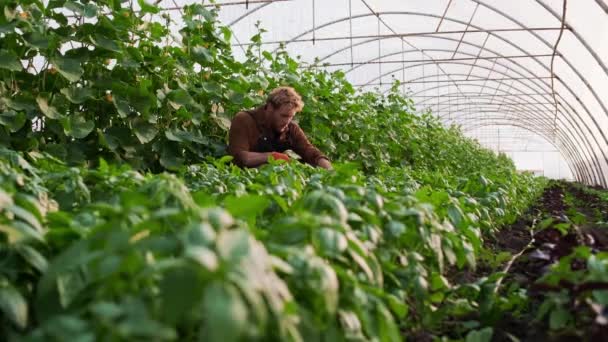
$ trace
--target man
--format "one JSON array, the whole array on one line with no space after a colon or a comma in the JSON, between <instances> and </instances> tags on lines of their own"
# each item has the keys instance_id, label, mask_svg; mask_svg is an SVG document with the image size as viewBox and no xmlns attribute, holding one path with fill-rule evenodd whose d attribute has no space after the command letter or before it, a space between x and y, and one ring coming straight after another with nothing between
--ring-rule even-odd
<instances>
[{"instance_id":1,"label":"man","mask_svg":"<svg viewBox=\"0 0 608 342\"><path fill-rule=\"evenodd\" d=\"M332 165L327 157L311 144L299 126L291 121L296 113L302 110L304 104L299 94L292 87L280 87L273 90L269 95L265 104L255 110L239 112L233 119L229 133L228 153L234 157L235 163L242 167L257 167L268 162L269 157L289 161L289 156L282 152L292 150L300 156L303 161L311 165L331 169Z\"/></svg>"}]
</instances>

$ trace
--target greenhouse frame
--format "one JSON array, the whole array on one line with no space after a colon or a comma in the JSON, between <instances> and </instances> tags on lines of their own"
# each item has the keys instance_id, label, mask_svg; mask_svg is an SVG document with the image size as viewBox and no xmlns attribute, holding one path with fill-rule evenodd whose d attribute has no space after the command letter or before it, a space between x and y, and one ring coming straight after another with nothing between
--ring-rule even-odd
<instances>
[{"instance_id":1,"label":"greenhouse frame","mask_svg":"<svg viewBox=\"0 0 608 342\"><path fill-rule=\"evenodd\" d=\"M443 1L299 0L259 1L218 1L207 6L220 6L220 19L233 30L235 53L249 44L247 39L257 33L257 21L266 32L262 35L264 48L272 51L282 44L294 55L302 56L303 67L343 70L351 82L362 89L386 92L394 80L400 80L404 92L414 100L418 110L430 109L448 125L457 124L474 136L485 127L510 127L505 130L521 142L513 148L522 148L521 140L529 140L538 135L561 153L575 179L585 183L606 186L608 181L608 102L602 92L608 85L608 51L604 42L608 33L606 21L608 6L604 0L584 1L550 1L536 0L500 1L450 0ZM158 6L169 12L178 14L184 4L196 2L162 0Z\"/></svg>"}]
</instances>

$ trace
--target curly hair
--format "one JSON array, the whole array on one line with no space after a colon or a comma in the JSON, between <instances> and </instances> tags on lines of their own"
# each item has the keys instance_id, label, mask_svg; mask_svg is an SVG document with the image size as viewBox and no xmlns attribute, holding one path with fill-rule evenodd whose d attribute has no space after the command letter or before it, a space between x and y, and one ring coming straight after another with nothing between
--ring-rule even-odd
<instances>
[{"instance_id":1,"label":"curly hair","mask_svg":"<svg viewBox=\"0 0 608 342\"><path fill-rule=\"evenodd\" d=\"M296 92L294 88L286 86L282 86L274 89L269 94L266 103L271 104L276 108L277 108L283 105L288 104L295 108L297 112L301 111L304 105L301 96Z\"/></svg>"}]
</instances>

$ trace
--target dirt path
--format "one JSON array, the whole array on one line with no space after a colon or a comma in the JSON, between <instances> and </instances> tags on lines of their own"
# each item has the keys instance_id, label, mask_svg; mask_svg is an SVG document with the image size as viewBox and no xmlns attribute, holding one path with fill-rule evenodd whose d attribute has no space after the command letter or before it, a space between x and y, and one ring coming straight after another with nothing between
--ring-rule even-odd
<instances>
[{"instance_id":1,"label":"dirt path","mask_svg":"<svg viewBox=\"0 0 608 342\"><path fill-rule=\"evenodd\" d=\"M504 281L509 286L515 284L527 290L530 301L529 312L521 316L507 315L495 329L494 341L513 341L512 336L524 341L571 341L575 340L598 341L608 341L608 325L602 324L601 313L593 312L590 304L583 300L595 290L608 289L608 282L602 281L579 283L574 279L560 279L554 283L549 283L543 277L555 269L554 265L578 250L579 246L587 246L592 254L608 251L608 228L601 223L607 221L608 205L605 201L573 184L559 182L548 187L537 204L511 226L503 228L487 246L497 253L506 251L515 256L508 268ZM567 313L549 314L549 319L538 319L538 312L543 304L549 298L564 299L561 305ZM579 257L572 257L569 263L570 270L565 273L586 272L587 260ZM560 314L566 317L574 317L568 328L551 329L550 325L556 325Z\"/></svg>"}]
</instances>

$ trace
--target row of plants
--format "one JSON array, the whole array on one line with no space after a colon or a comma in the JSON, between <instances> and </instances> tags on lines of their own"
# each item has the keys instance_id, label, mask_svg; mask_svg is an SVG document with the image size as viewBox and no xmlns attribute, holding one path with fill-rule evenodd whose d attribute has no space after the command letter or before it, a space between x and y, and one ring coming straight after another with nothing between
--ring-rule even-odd
<instances>
[{"instance_id":1,"label":"row of plants","mask_svg":"<svg viewBox=\"0 0 608 342\"><path fill-rule=\"evenodd\" d=\"M72 168L48 155L30 153L26 156L3 150L3 204L1 230L5 233L4 252L2 305L5 331L24 332L32 340L83 338L199 338L225 340L275 338L297 340L329 338L399 340L402 332L412 333L440 329L448 318L452 320L478 313L482 299L486 305L482 314L508 310L497 296L489 306L483 293L493 282L453 284L446 276L450 269L475 268L484 233L504 221L506 215L523 204L523 198L511 201L502 187L487 183L483 198L457 190L434 189L411 180L398 185L378 175L370 177L348 164L338 165L335 172L321 172L306 166L273 164L260 169L242 170L222 160L185 167L176 174L144 174L125 166L114 166L102 160L98 169ZM469 328L491 325L492 321L472 323L469 317L454 337L463 337Z\"/></svg>"},{"instance_id":2,"label":"row of plants","mask_svg":"<svg viewBox=\"0 0 608 342\"><path fill-rule=\"evenodd\" d=\"M140 0L137 12L129 1L0 1L0 219L2 267L0 271L0 317L3 334L10 339L43 340L130 340L134 339L187 340L371 340L391 341L418 334L487 341L502 313L523 308L525 296L515 291L503 296L494 292L500 275L458 282L453 274L474 269L484 251L483 240L503 225L513 222L540 193L545 181L515 171L513 163L464 137L458 128L445 128L431 114L415 115L412 101L398 93L398 83L387 96L356 92L343 73L301 69L299 63L282 50L272 53L261 50L261 32L255 36L244 60L237 61L231 52L231 31L217 21L217 10L199 4L186 6L178 39L167 30L172 19L154 6ZM240 110L262 104L266 91L284 83L295 87L307 104L297 120L315 144L335 161L335 171L329 172L298 163L272 163L259 169L238 169L224 156L230 117Z\"/></svg>"},{"instance_id":3,"label":"row of plants","mask_svg":"<svg viewBox=\"0 0 608 342\"><path fill-rule=\"evenodd\" d=\"M547 321L550 329L557 334L568 334L588 336L592 330L597 334L597 329L604 329L608 322L608 250L608 226L605 221L608 217L608 201L600 196L607 192L580 185L567 184L563 182L553 182L553 186L560 188L563 193L563 201L564 209L559 218L549 214L540 228L546 230L559 230L557 247L561 249L560 257L537 282L539 287L545 291L543 302L536 313L537 319Z\"/></svg>"}]
</instances>

